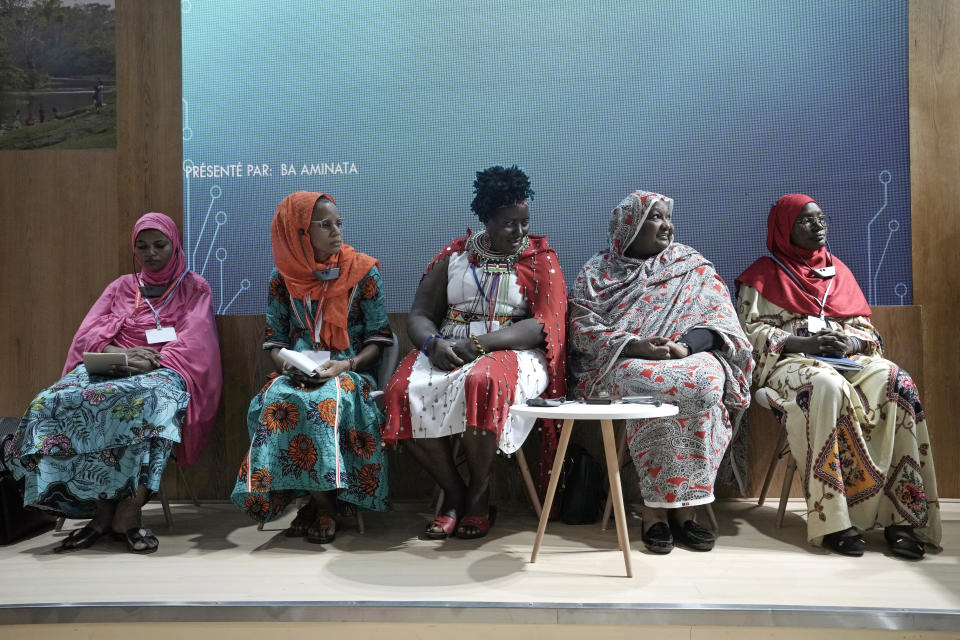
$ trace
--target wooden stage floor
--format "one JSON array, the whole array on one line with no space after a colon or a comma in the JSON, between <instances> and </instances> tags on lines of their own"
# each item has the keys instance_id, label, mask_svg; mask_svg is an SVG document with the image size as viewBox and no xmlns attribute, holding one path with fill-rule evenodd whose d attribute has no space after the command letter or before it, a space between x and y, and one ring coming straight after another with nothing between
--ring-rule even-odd
<instances>
[{"instance_id":1,"label":"wooden stage floor","mask_svg":"<svg viewBox=\"0 0 960 640\"><path fill-rule=\"evenodd\" d=\"M949 631L960 631L960 502L944 503L944 550L916 563L889 556L879 530L867 534L869 550L862 558L845 558L810 546L804 540L803 503L792 502L782 530L774 526L776 500L758 508L754 502L721 502L715 506L721 529L716 550L703 554L679 548L667 556L648 555L639 539L640 520L633 518L630 529L635 577L626 579L614 529L601 533L599 525L571 526L551 522L537 564L528 562L537 524L530 513L503 513L488 538L478 541L430 541L417 539L427 517L410 504L390 514L367 514L365 535L360 535L351 521L342 523L335 543L321 547L281 535L293 513L261 530L229 504L174 504L175 527L168 531L158 505L149 505L144 522L155 529L161 540L160 552L146 557L123 553L121 543L103 540L90 550L58 556L50 551L67 532L52 532L0 549L0 624L146 622L429 622L618 625L699 625ZM80 521L68 521L65 530L80 526Z\"/></svg>"}]
</instances>

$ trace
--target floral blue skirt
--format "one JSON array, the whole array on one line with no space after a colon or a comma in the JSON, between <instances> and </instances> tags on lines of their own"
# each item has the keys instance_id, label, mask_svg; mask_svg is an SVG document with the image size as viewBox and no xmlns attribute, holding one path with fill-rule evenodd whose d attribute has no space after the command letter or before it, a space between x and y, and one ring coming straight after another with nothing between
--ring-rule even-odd
<instances>
[{"instance_id":1,"label":"floral blue skirt","mask_svg":"<svg viewBox=\"0 0 960 640\"><path fill-rule=\"evenodd\" d=\"M251 447L241 466L231 498L237 506L257 521L268 521L280 516L291 501L312 491L338 491L338 499L366 510L387 511L388 482L387 457L381 443L380 430L385 418L369 395L373 387L372 378L350 371L314 389L300 389L286 376L280 376L269 382L252 400L248 412L248 428L251 439Z\"/></svg>"},{"instance_id":2,"label":"floral blue skirt","mask_svg":"<svg viewBox=\"0 0 960 640\"><path fill-rule=\"evenodd\" d=\"M24 504L46 509L71 518L93 517L97 500L115 500L133 497L142 485L151 493L159 489L161 477L174 444L178 442L189 398L183 378L176 372L163 368L144 374L122 378L89 375L82 364L34 398L13 438L7 442L2 455L16 477L25 479Z\"/></svg>"}]
</instances>

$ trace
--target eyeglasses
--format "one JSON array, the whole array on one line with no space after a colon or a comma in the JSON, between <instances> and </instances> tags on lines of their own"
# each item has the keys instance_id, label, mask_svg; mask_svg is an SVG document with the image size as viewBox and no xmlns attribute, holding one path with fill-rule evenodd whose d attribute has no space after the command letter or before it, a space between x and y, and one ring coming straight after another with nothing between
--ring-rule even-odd
<instances>
[{"instance_id":1,"label":"eyeglasses","mask_svg":"<svg viewBox=\"0 0 960 640\"><path fill-rule=\"evenodd\" d=\"M795 222L796 225L804 226L809 229L816 228L826 228L828 224L828 218L824 215L817 216L808 216L798 217Z\"/></svg>"},{"instance_id":2,"label":"eyeglasses","mask_svg":"<svg viewBox=\"0 0 960 640\"><path fill-rule=\"evenodd\" d=\"M314 225L319 226L320 229L325 232L331 232L335 226L337 230L342 231L343 229L343 219L337 219L334 223L328 220L316 221L311 221L310 224L312 226Z\"/></svg>"}]
</instances>

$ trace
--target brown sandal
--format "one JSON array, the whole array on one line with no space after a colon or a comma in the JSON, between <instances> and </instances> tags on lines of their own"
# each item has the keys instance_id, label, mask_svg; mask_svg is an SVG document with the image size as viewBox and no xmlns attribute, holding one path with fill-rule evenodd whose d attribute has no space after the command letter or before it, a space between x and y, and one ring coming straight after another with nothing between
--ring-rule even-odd
<instances>
[{"instance_id":1,"label":"brown sandal","mask_svg":"<svg viewBox=\"0 0 960 640\"><path fill-rule=\"evenodd\" d=\"M327 512L321 512L316 517L310 528L307 531L305 537L306 541L313 544L326 544L331 543L335 540L336 534L336 521L334 516ZM325 535L320 535L321 529L330 532ZM318 535L311 535L310 531L316 531Z\"/></svg>"}]
</instances>

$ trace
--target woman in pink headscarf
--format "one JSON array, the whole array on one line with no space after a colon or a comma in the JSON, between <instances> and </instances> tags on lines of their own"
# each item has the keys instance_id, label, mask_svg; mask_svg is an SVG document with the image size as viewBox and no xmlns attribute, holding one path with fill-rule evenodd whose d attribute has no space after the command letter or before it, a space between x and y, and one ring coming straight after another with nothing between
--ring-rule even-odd
<instances>
[{"instance_id":1,"label":"woman in pink headscarf","mask_svg":"<svg viewBox=\"0 0 960 640\"><path fill-rule=\"evenodd\" d=\"M810 541L844 555L861 556L867 546L861 532L881 526L891 553L914 560L924 556L924 543L940 544L941 528L933 460L924 412L915 383L907 372L883 357L881 338L870 322L871 310L850 270L827 249L827 220L819 205L805 194L789 194L781 197L769 212L767 241L770 257L762 257L737 278L738 314L753 348L757 363L754 379L786 431L790 449L801 469L808 508L807 534Z\"/></svg>"},{"instance_id":2,"label":"woman in pink headscarf","mask_svg":"<svg viewBox=\"0 0 960 640\"><path fill-rule=\"evenodd\" d=\"M148 554L158 549L158 538L148 529L141 528L140 508L159 488L162 474L175 443L181 443L179 461L186 466L195 462L210 434L218 408L222 386L218 340L213 317L210 287L203 277L188 270L177 227L168 216L150 212L139 219L132 232L133 255L140 266L139 272L122 276L111 283L89 311L72 342L60 381L40 393L32 402L13 438L6 441L2 455L17 476L25 479L24 504L74 518L93 518L86 526L72 532L55 551L74 551L91 546L103 535L111 532L123 538L129 551ZM88 372L83 362L85 352L126 354L127 365L116 365L103 375Z\"/></svg>"}]
</instances>

